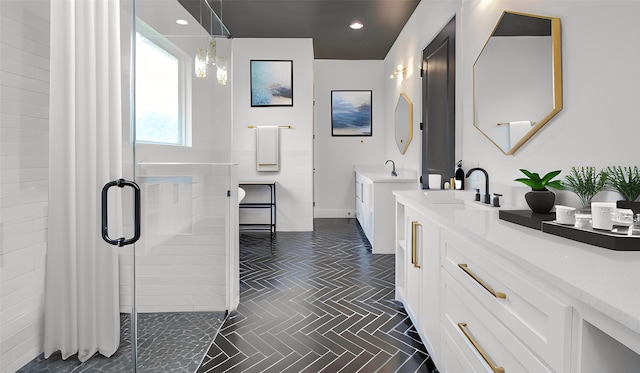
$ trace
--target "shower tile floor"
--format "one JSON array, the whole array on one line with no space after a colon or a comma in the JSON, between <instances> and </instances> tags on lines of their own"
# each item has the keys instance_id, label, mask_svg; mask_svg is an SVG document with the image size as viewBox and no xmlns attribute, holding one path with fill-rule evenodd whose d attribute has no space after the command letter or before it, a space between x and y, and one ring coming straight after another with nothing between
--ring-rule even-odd
<instances>
[{"instance_id":1,"label":"shower tile floor","mask_svg":"<svg viewBox=\"0 0 640 373\"><path fill-rule=\"evenodd\" d=\"M139 314L140 362L138 372L190 372L207 373L230 372L324 373L343 372L383 373L390 372L438 372L401 304L394 300L394 255L372 255L370 246L355 219L315 219L314 232L279 232L272 237L270 233L244 231L240 236L240 267L241 295L239 308L225 318L223 313ZM82 365L73 357L64 362L57 353L46 361L41 355L18 372L131 372L128 316L123 315L121 349L110 359L98 355Z\"/></svg>"},{"instance_id":2,"label":"shower tile floor","mask_svg":"<svg viewBox=\"0 0 640 373\"><path fill-rule=\"evenodd\" d=\"M153 373L164 372L195 372L224 320L226 312L191 312L189 313L142 313L138 315L138 354L139 362L137 371ZM121 337L120 348L110 359L100 355L96 355L84 363L79 362L75 355L63 361L59 352L55 353L48 359L44 359L43 354L36 358L19 370L20 373L39 373L43 372L60 373L77 373L82 372L101 373L132 372L130 333L130 318L128 314L121 314Z\"/></svg>"},{"instance_id":3,"label":"shower tile floor","mask_svg":"<svg viewBox=\"0 0 640 373\"><path fill-rule=\"evenodd\" d=\"M314 232L279 232L272 238L269 233L242 233L240 237L240 264L241 295L239 308L228 316L197 373L222 372L326 373L341 372L438 372L435 367L402 305L394 300L395 255L372 255L370 245L355 219L315 219Z\"/></svg>"}]
</instances>

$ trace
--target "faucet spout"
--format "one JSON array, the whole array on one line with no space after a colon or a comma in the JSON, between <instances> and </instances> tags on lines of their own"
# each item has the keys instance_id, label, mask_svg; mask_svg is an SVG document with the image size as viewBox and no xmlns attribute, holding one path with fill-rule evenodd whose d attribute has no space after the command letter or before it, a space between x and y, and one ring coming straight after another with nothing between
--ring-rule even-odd
<instances>
[{"instance_id":1,"label":"faucet spout","mask_svg":"<svg viewBox=\"0 0 640 373\"><path fill-rule=\"evenodd\" d=\"M398 176L396 172L395 163L393 160L387 160L385 163L385 165L389 163L390 161L392 164L393 168L391 174L393 176Z\"/></svg>"},{"instance_id":2,"label":"faucet spout","mask_svg":"<svg viewBox=\"0 0 640 373\"><path fill-rule=\"evenodd\" d=\"M466 178L470 178L469 177L473 172L477 171L481 171L485 176L485 196L484 203L489 204L491 204L491 201L489 189L489 176L487 172L487 171L482 168L477 167L469 170L466 175Z\"/></svg>"}]
</instances>

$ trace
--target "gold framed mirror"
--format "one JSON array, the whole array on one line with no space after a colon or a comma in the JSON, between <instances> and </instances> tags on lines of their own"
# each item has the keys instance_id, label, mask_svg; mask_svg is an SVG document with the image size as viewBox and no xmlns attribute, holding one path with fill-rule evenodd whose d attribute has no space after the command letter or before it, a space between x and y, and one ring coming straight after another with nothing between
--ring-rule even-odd
<instances>
[{"instance_id":1,"label":"gold framed mirror","mask_svg":"<svg viewBox=\"0 0 640 373\"><path fill-rule=\"evenodd\" d=\"M396 105L394 118L395 124L395 141L401 154L405 154L412 139L413 130L412 126L413 120L413 105L410 99L405 93L401 93Z\"/></svg>"},{"instance_id":2,"label":"gold framed mirror","mask_svg":"<svg viewBox=\"0 0 640 373\"><path fill-rule=\"evenodd\" d=\"M562 109L562 75L560 18L504 11L473 66L473 76L474 126L481 132L506 155L512 155Z\"/></svg>"}]
</instances>

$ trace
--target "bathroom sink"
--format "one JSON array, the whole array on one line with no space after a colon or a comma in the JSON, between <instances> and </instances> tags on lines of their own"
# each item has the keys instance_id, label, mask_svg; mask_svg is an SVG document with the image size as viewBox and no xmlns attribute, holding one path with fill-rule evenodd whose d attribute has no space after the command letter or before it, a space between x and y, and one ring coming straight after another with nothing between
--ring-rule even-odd
<instances>
[{"instance_id":1,"label":"bathroom sink","mask_svg":"<svg viewBox=\"0 0 640 373\"><path fill-rule=\"evenodd\" d=\"M469 191L441 190L428 190L423 192L431 204L463 204L469 207L484 210L488 210L499 209L490 205L475 201L473 192Z\"/></svg>"},{"instance_id":2,"label":"bathroom sink","mask_svg":"<svg viewBox=\"0 0 640 373\"><path fill-rule=\"evenodd\" d=\"M499 210L499 208L492 205L487 204L483 203L473 200L465 200L464 202L465 206L482 210Z\"/></svg>"},{"instance_id":3,"label":"bathroom sink","mask_svg":"<svg viewBox=\"0 0 640 373\"><path fill-rule=\"evenodd\" d=\"M451 190L428 190L423 192L425 196L426 196L430 203L443 204L460 204L464 203L464 200L460 194L455 191Z\"/></svg>"}]
</instances>

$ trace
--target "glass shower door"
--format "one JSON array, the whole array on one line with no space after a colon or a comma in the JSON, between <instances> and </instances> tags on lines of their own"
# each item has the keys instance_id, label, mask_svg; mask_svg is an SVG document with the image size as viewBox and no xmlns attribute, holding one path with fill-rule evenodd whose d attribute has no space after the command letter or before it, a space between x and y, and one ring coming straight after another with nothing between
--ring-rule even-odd
<instances>
[{"instance_id":1,"label":"glass shower door","mask_svg":"<svg viewBox=\"0 0 640 373\"><path fill-rule=\"evenodd\" d=\"M230 159L210 151L217 147L215 140L224 130L213 130L221 125L215 121L217 111L229 111L218 102L225 102L230 89L217 83L223 61L215 54L228 46L229 40L222 38L211 38L209 33L229 35L205 1L163 0L135 0L132 33L134 55L131 128L124 131L134 139L127 148L131 150L131 155L122 158L133 163L125 166L140 189L141 235L133 250L121 248L121 312L132 314L132 344L136 370L142 372L176 371L195 372L211 343L228 309L232 308L232 248L237 239L233 223L237 209L236 194L237 180L235 166L228 163Z\"/></svg>"}]
</instances>

